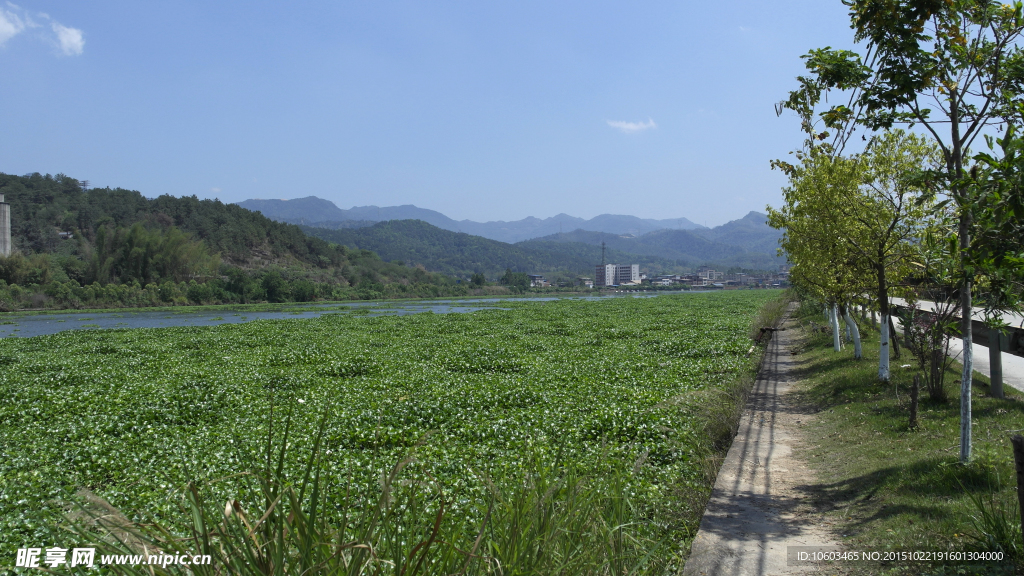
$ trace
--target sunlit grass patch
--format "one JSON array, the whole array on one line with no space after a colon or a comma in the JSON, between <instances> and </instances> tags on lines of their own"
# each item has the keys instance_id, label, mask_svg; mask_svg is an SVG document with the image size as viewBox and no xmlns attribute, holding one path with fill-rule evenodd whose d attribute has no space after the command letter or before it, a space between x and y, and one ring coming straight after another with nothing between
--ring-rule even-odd
<instances>
[{"instance_id":1,"label":"sunlit grass patch","mask_svg":"<svg viewBox=\"0 0 1024 576\"><path fill-rule=\"evenodd\" d=\"M960 411L959 398L960 365L954 363L946 377L950 401L934 403L922 388L916 428L909 423L910 390L917 364L905 355L894 359L890 383L877 381L878 338L867 322L862 329L865 359L853 360L852 346L836 354L832 349L831 335L805 332L797 356L801 398L806 408L818 414L803 431L807 442L805 455L818 475L819 483L812 488L816 505L837 520L841 539L852 549L957 551L994 549L995 543L985 541L984 510L1016 514L1016 482L1009 436L1024 429L1024 395L1007 388L1006 400L988 397L988 378L976 372L973 379L973 459L968 465L959 464ZM893 573L927 573L934 568L926 564L889 565ZM877 573L879 566L862 569L867 573ZM805 327L812 318L804 316Z\"/></svg>"}]
</instances>

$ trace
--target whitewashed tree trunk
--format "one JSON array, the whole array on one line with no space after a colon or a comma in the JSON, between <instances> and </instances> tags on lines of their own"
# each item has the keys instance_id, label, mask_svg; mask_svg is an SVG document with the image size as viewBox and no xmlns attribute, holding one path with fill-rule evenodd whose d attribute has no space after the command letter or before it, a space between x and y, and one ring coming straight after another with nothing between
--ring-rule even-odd
<instances>
[{"instance_id":1,"label":"whitewashed tree trunk","mask_svg":"<svg viewBox=\"0 0 1024 576\"><path fill-rule=\"evenodd\" d=\"M860 335L858 326L851 316L848 309L844 315L844 319L846 324L848 333L852 331L852 340L854 343L854 355L855 359L862 359L862 348Z\"/></svg>"},{"instance_id":2,"label":"whitewashed tree trunk","mask_svg":"<svg viewBox=\"0 0 1024 576\"><path fill-rule=\"evenodd\" d=\"M961 428L960 463L966 463L970 461L972 449L972 390L973 368L973 355L972 346L973 342L972 325L971 321L973 312L969 282L966 287L961 295L962 349L962 364L963 368L961 383Z\"/></svg>"},{"instance_id":3,"label":"whitewashed tree trunk","mask_svg":"<svg viewBox=\"0 0 1024 576\"><path fill-rule=\"evenodd\" d=\"M841 351L840 327L839 326L837 310L838 306L834 304L830 311L830 318L833 330L833 336L834 350L837 352Z\"/></svg>"},{"instance_id":4,"label":"whitewashed tree trunk","mask_svg":"<svg viewBox=\"0 0 1024 576\"><path fill-rule=\"evenodd\" d=\"M890 342L889 325L889 319L887 314L882 314L880 325L880 351L878 377L883 381L889 381L890 376L889 355Z\"/></svg>"}]
</instances>

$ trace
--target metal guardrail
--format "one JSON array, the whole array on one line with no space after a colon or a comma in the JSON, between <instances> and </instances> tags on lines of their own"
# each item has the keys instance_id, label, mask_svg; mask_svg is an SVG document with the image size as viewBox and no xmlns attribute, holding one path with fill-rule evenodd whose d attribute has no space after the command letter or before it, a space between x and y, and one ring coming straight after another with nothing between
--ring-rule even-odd
<instances>
[{"instance_id":1,"label":"metal guardrail","mask_svg":"<svg viewBox=\"0 0 1024 576\"><path fill-rule=\"evenodd\" d=\"M1001 352L1024 358L1024 328L1011 326L1002 330L998 348ZM975 344L989 348L995 343L995 331L987 327L980 320L972 320L972 340ZM892 305L891 309L897 314L911 309L905 306ZM931 312L918 309L915 313L922 314L931 314Z\"/></svg>"}]
</instances>

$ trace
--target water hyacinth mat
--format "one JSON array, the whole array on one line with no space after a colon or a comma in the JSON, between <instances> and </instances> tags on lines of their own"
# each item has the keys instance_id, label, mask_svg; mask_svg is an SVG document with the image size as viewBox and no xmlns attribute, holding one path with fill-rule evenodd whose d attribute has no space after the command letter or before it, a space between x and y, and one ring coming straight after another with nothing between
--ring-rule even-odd
<instances>
[{"instance_id":1,"label":"water hyacinth mat","mask_svg":"<svg viewBox=\"0 0 1024 576\"><path fill-rule=\"evenodd\" d=\"M33 338L0 340L0 557L12 559L18 547L47 545L53 527L63 521L66 504L81 487L93 491L134 520L178 527L189 520L181 515L181 487L195 480L222 502L230 498L255 506L258 498L239 474L264 466L268 439L281 438L288 421L285 469L298 477L308 464L317 428L324 425L320 481L338 502L368 502L378 497L382 478L396 463L413 456L403 475L434 484L451 517L478 524L489 487L522 481L524 474L569 469L599 486L609 469L627 469L626 490L642 516L659 519L652 527L683 539L697 529L670 520L681 490L706 490L704 419L716 389L753 371L747 328L760 307L777 293L761 290L594 301L523 302L510 310L372 318L336 315L309 320L274 320L206 327L78 331Z\"/></svg>"}]
</instances>

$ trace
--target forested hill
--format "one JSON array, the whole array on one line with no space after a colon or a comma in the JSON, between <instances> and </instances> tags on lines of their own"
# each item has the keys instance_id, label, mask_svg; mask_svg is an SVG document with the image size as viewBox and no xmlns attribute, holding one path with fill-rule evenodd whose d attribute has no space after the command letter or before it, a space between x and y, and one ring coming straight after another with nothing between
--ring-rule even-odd
<instances>
[{"instance_id":1,"label":"forested hill","mask_svg":"<svg viewBox=\"0 0 1024 576\"><path fill-rule=\"evenodd\" d=\"M419 296L456 295L461 289L453 279L381 260L374 252L349 249L305 234L298 226L277 222L235 205L189 197L163 196L148 200L140 192L118 188L87 189L75 178L35 174L18 176L0 173L0 191L11 206L13 255L0 260L0 309L48 306L55 301L70 306L110 304L149 305L165 303L234 302L310 300L316 298L368 298L386 296ZM107 285L125 287L120 290L106 290Z\"/></svg>"},{"instance_id":2,"label":"forested hill","mask_svg":"<svg viewBox=\"0 0 1024 576\"><path fill-rule=\"evenodd\" d=\"M423 265L430 270L463 277L476 273L482 273L490 279L498 278L507 268L515 272L536 273L561 272L593 276L595 264L601 262L601 247L580 243L527 243L510 244L473 235L445 230L419 220L394 220L356 229L333 230L306 226L302 228L306 233L353 248L372 250L386 260L396 259ZM643 269L670 272L683 272L685 264L673 259L648 256L611 249L606 252L606 261L639 263Z\"/></svg>"},{"instance_id":3,"label":"forested hill","mask_svg":"<svg viewBox=\"0 0 1024 576\"><path fill-rule=\"evenodd\" d=\"M224 261L244 267L248 266L297 261L319 266L342 263L342 255L324 241L306 236L297 226L280 223L233 204L225 204L217 200L200 200L194 196L184 197L161 196L155 199L147 199L140 192L118 188L84 190L78 180L62 175L54 177L40 175L18 176L0 174L0 191L11 205L12 247L24 253L54 252L62 244L59 231L69 231L94 242L98 230L104 226L125 227L141 222L160 227L174 226L204 241L210 252L219 254Z\"/></svg>"}]
</instances>

